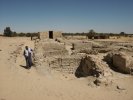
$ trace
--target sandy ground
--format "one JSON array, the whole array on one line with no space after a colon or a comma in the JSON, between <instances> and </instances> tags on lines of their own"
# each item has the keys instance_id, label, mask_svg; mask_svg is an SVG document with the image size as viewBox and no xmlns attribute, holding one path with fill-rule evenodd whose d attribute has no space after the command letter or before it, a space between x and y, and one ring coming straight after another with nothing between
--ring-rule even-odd
<instances>
[{"instance_id":1,"label":"sandy ground","mask_svg":"<svg viewBox=\"0 0 133 100\"><path fill-rule=\"evenodd\" d=\"M106 86L90 86L89 83L91 79L91 77L83 78L76 78L73 76L68 76L65 74L61 74L57 73L51 74L48 73L45 75L40 74L37 72L35 67L33 67L29 70L21 67L25 65L25 60L23 56L23 54L24 46L27 45L31 47L32 48L34 48L34 41L30 41L30 38L12 38L0 37L0 100L133 100L133 77L132 77L128 75L124 75L116 73L117 74L113 77L113 81L112 85ZM121 89L117 89L117 85L123 88Z\"/></svg>"}]
</instances>

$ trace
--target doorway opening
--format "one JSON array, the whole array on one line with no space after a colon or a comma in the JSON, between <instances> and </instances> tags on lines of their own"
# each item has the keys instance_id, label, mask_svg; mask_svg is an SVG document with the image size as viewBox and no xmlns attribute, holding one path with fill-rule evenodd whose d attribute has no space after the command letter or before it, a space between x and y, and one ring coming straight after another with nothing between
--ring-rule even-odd
<instances>
[{"instance_id":1,"label":"doorway opening","mask_svg":"<svg viewBox=\"0 0 133 100\"><path fill-rule=\"evenodd\" d=\"M53 39L53 31L49 31L49 38L52 39Z\"/></svg>"}]
</instances>

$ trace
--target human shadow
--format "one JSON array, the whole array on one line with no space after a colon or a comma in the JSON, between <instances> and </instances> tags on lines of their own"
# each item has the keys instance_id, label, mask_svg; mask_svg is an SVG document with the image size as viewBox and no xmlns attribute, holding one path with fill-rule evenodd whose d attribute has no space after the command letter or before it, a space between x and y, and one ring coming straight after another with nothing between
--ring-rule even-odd
<instances>
[{"instance_id":1,"label":"human shadow","mask_svg":"<svg viewBox=\"0 0 133 100\"><path fill-rule=\"evenodd\" d=\"M29 69L27 66L21 65L19 66L26 69Z\"/></svg>"}]
</instances>

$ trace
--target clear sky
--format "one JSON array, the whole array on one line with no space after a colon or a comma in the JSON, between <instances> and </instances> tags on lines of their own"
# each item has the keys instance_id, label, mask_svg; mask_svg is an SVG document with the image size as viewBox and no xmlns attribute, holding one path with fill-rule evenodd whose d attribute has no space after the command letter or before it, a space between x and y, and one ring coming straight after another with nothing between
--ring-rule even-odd
<instances>
[{"instance_id":1,"label":"clear sky","mask_svg":"<svg viewBox=\"0 0 133 100\"><path fill-rule=\"evenodd\" d=\"M93 29L97 32L110 32L119 33L123 31L127 33L133 33L133 0L0 0L0 33L3 32L4 28L8 26L13 30L17 32L34 32L43 31L54 30L66 32L87 32L91 29Z\"/></svg>"}]
</instances>

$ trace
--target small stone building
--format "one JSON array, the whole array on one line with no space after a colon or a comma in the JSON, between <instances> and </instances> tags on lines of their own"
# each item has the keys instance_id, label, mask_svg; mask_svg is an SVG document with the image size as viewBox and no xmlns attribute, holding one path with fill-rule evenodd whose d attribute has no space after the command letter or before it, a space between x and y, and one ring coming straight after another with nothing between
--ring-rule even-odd
<instances>
[{"instance_id":1,"label":"small stone building","mask_svg":"<svg viewBox=\"0 0 133 100\"><path fill-rule=\"evenodd\" d=\"M39 35L41 40L46 39L52 39L61 38L62 36L62 32L60 31L56 32L52 31L49 31L45 32L40 32Z\"/></svg>"}]
</instances>

